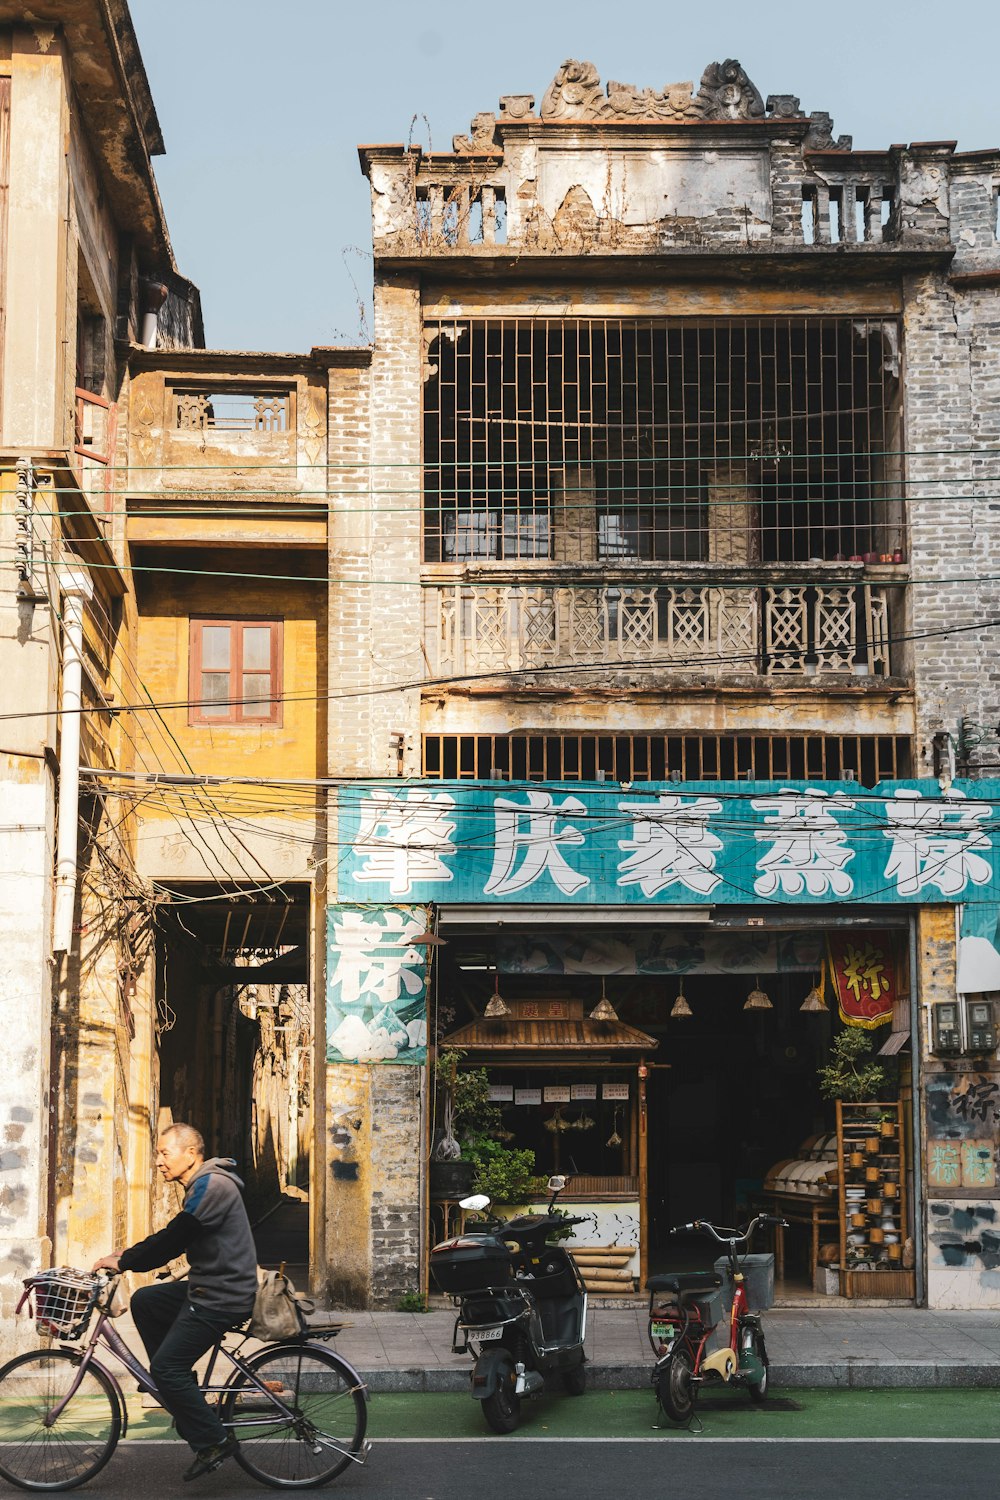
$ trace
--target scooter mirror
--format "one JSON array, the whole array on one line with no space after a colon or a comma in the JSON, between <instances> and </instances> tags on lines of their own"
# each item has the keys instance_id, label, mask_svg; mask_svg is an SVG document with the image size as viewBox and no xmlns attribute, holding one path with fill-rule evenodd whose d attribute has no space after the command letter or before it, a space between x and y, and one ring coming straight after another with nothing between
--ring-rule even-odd
<instances>
[{"instance_id":1,"label":"scooter mirror","mask_svg":"<svg viewBox=\"0 0 1000 1500\"><path fill-rule=\"evenodd\" d=\"M548 1191L554 1193L560 1192L566 1187L567 1179L564 1175L555 1175L549 1178L547 1186Z\"/></svg>"},{"instance_id":2,"label":"scooter mirror","mask_svg":"<svg viewBox=\"0 0 1000 1500\"><path fill-rule=\"evenodd\" d=\"M459 1201L459 1206L464 1210L475 1212L483 1212L490 1206L491 1200L487 1195L477 1194Z\"/></svg>"}]
</instances>

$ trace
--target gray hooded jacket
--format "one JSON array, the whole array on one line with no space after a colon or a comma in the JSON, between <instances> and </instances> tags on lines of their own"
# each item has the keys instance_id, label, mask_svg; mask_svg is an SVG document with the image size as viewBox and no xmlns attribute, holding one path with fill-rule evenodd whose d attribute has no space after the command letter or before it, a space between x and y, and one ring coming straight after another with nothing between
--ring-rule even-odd
<instances>
[{"instance_id":1,"label":"gray hooded jacket","mask_svg":"<svg viewBox=\"0 0 1000 1500\"><path fill-rule=\"evenodd\" d=\"M235 1172L234 1158L214 1158L206 1160L186 1186L182 1210L161 1230L123 1251L118 1262L121 1270L147 1271L161 1266L184 1252L189 1260L189 1299L209 1315L219 1315L232 1322L250 1313L257 1288L257 1262L254 1242L242 1195L243 1183Z\"/></svg>"}]
</instances>

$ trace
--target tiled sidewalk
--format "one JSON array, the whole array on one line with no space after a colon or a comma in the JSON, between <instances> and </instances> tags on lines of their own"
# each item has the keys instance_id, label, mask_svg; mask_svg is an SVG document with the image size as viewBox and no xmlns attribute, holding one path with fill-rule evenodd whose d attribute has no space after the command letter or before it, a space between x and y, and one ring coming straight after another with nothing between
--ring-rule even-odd
<instances>
[{"instance_id":1,"label":"tiled sidewalk","mask_svg":"<svg viewBox=\"0 0 1000 1500\"><path fill-rule=\"evenodd\" d=\"M825 1308L776 1308L765 1315L764 1324L775 1387L1000 1387L1000 1312L932 1311L903 1306L874 1308L854 1305ZM425 1315L384 1311L343 1313L347 1326L337 1340L337 1348L363 1372L374 1391L443 1391L467 1389L471 1360L450 1354L454 1312L436 1308ZM590 1383L597 1388L642 1389L649 1383L652 1357L646 1338L646 1307L590 1308L587 1341Z\"/></svg>"}]
</instances>

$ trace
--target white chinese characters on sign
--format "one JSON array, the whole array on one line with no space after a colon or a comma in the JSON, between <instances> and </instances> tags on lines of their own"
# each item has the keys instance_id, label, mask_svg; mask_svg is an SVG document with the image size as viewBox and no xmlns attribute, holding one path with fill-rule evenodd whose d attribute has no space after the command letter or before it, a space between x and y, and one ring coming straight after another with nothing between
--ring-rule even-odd
<instances>
[{"instance_id":1,"label":"white chinese characters on sign","mask_svg":"<svg viewBox=\"0 0 1000 1500\"><path fill-rule=\"evenodd\" d=\"M426 989L426 949L417 941L427 928L427 911L387 908L371 912L332 908L329 915L328 1017L328 1061L424 1061L426 1042L425 993Z\"/></svg>"},{"instance_id":2,"label":"white chinese characters on sign","mask_svg":"<svg viewBox=\"0 0 1000 1500\"><path fill-rule=\"evenodd\" d=\"M964 794L955 790L942 802L925 802L917 789L900 788L885 805L888 828L882 832L892 842L885 877L894 880L900 895L916 895L929 886L935 886L943 896L957 896L969 882L981 886L991 880L991 839L980 825L992 816L993 808L981 806L963 807Z\"/></svg>"},{"instance_id":3,"label":"white chinese characters on sign","mask_svg":"<svg viewBox=\"0 0 1000 1500\"><path fill-rule=\"evenodd\" d=\"M784 789L775 796L751 800L752 809L765 814L765 828L755 830L754 837L757 842L772 844L757 860L758 875L754 882L755 893L769 897L778 894L797 896L804 891L812 896L849 895L853 889L853 880L845 867L856 856L837 820L837 814L853 810L855 803L840 793L829 794L818 789L799 792Z\"/></svg>"},{"instance_id":4,"label":"white chinese characters on sign","mask_svg":"<svg viewBox=\"0 0 1000 1500\"><path fill-rule=\"evenodd\" d=\"M483 889L486 894L496 895L517 893L529 889L545 871L564 895L572 895L590 883L589 878L569 865L562 852L563 848L584 844L584 835L570 823L557 830L559 820L586 814L584 803L572 796L567 796L558 805L550 792L532 789L526 792L527 804L505 797L495 799L495 838L492 871Z\"/></svg>"},{"instance_id":5,"label":"white chinese characters on sign","mask_svg":"<svg viewBox=\"0 0 1000 1500\"><path fill-rule=\"evenodd\" d=\"M632 837L619 841L619 848L630 853L619 864L618 886L638 884L644 895L650 897L676 883L698 894L709 895L722 878L714 870L716 854L723 848L722 840L707 827L709 818L721 814L722 802L710 797L685 798L670 794L659 796L655 805L649 803L621 802L618 809L633 819Z\"/></svg>"},{"instance_id":6,"label":"white chinese characters on sign","mask_svg":"<svg viewBox=\"0 0 1000 1500\"><path fill-rule=\"evenodd\" d=\"M358 831L353 842L353 849L364 861L354 875L358 881L387 883L392 896L406 896L415 882L452 880L452 873L442 857L456 852L451 837L457 825L449 817L454 808L454 798L446 792L435 793L416 789L399 792L375 789L362 804Z\"/></svg>"}]
</instances>

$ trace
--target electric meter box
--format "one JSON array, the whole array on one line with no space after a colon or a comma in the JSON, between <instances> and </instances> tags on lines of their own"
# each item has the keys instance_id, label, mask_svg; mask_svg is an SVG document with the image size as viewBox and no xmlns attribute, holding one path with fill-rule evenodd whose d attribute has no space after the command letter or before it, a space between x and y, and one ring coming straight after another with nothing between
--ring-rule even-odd
<instances>
[{"instance_id":1,"label":"electric meter box","mask_svg":"<svg viewBox=\"0 0 1000 1500\"><path fill-rule=\"evenodd\" d=\"M967 1040L968 1051L978 1053L995 1051L997 1047L997 1028L993 1001L979 998L966 1000Z\"/></svg>"},{"instance_id":2,"label":"electric meter box","mask_svg":"<svg viewBox=\"0 0 1000 1500\"><path fill-rule=\"evenodd\" d=\"M936 1053L946 1054L957 1053L962 1050L962 1044L959 1006L957 1002L939 1002L933 1006L933 1037L932 1050Z\"/></svg>"}]
</instances>

